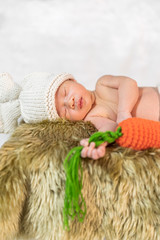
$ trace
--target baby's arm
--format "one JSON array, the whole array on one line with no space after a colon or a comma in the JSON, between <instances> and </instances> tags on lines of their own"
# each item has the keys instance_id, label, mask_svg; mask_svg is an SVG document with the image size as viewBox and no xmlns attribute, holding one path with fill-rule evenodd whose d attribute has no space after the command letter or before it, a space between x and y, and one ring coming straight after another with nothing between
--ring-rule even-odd
<instances>
[{"instance_id":1,"label":"baby's arm","mask_svg":"<svg viewBox=\"0 0 160 240\"><path fill-rule=\"evenodd\" d=\"M117 76L105 75L100 78L97 83L97 88L107 87L114 88L118 90L118 102L117 117L117 121L118 123L127 118L132 117L131 114L132 111L139 97L139 89L136 81L128 77L121 76Z\"/></svg>"},{"instance_id":2,"label":"baby's arm","mask_svg":"<svg viewBox=\"0 0 160 240\"><path fill-rule=\"evenodd\" d=\"M131 114L132 110L134 107L139 97L139 89L137 85L136 81L128 77L118 76L113 76L107 75L100 78L97 83L96 88L100 93L102 87L107 87L114 88L118 90L118 100L117 119L117 123L109 119L100 117L96 117L89 120L95 125L99 132L100 131L114 131L116 128L117 124L125 119L132 117ZM94 143L88 144L88 141L89 140L85 139L81 141L81 145L85 146L84 147L81 153L82 158L83 157L90 157L94 159L97 159L104 156L105 154L107 143L101 145L97 148L95 148L95 144Z\"/></svg>"}]
</instances>

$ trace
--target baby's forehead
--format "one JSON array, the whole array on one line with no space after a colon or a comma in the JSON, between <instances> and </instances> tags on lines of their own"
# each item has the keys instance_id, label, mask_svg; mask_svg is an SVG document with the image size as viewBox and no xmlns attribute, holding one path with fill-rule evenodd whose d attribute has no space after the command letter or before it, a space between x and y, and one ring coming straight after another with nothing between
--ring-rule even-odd
<instances>
[{"instance_id":1,"label":"baby's forehead","mask_svg":"<svg viewBox=\"0 0 160 240\"><path fill-rule=\"evenodd\" d=\"M71 88L73 86L74 82L74 80L70 79L65 80L62 84L61 82L61 84L56 91L56 96L59 92L60 94L62 90L63 92L64 88L67 89Z\"/></svg>"},{"instance_id":2,"label":"baby's forehead","mask_svg":"<svg viewBox=\"0 0 160 240\"><path fill-rule=\"evenodd\" d=\"M60 87L63 86L61 87L65 86L68 87L72 86L75 82L73 79L67 79L67 80L63 82L60 86Z\"/></svg>"}]
</instances>

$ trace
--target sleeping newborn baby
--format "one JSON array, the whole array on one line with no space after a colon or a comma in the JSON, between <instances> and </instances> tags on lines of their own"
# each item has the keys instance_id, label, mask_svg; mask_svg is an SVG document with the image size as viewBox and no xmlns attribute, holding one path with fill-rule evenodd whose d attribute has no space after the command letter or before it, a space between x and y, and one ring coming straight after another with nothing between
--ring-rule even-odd
<instances>
[{"instance_id":1,"label":"sleeping newborn baby","mask_svg":"<svg viewBox=\"0 0 160 240\"><path fill-rule=\"evenodd\" d=\"M114 131L118 123L127 118L136 117L159 121L160 106L159 101L159 89L155 87L138 87L136 81L128 77L106 75L99 78L94 91L87 90L84 86L77 82L71 74L62 74L55 76L53 74L43 73L33 73L24 78L22 89L18 84L14 83L10 75L6 74L1 74L0 87L0 132L8 132L13 131L17 124L17 120L21 115L26 123L35 123L46 119L53 120L60 117L66 119L76 121L78 120L91 121L99 131ZM97 159L104 156L107 143L105 143L96 148L94 143L88 144L88 140L86 138L80 142L84 147L81 153L82 157L90 157L94 159Z\"/></svg>"}]
</instances>

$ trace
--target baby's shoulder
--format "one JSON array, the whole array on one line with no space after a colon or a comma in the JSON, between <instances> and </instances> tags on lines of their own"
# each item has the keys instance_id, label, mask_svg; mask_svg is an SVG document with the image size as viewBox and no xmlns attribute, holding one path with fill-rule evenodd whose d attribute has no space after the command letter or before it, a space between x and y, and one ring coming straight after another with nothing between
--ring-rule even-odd
<instances>
[{"instance_id":1,"label":"baby's shoulder","mask_svg":"<svg viewBox=\"0 0 160 240\"><path fill-rule=\"evenodd\" d=\"M91 118L99 116L99 110L98 112L99 107L96 105L86 114L88 115L86 115L84 120L89 121L90 121Z\"/></svg>"},{"instance_id":2,"label":"baby's shoulder","mask_svg":"<svg viewBox=\"0 0 160 240\"><path fill-rule=\"evenodd\" d=\"M110 119L109 114L103 106L99 105L95 105L94 108L91 109L86 116L84 120L87 121L100 121L105 118L105 119L109 119L109 117Z\"/></svg>"},{"instance_id":3,"label":"baby's shoulder","mask_svg":"<svg viewBox=\"0 0 160 240\"><path fill-rule=\"evenodd\" d=\"M96 114L98 115L92 114L88 114L84 120L84 121L88 121L92 122L95 127L100 131L114 131L117 125L117 123L116 122L112 120L107 117L100 115Z\"/></svg>"},{"instance_id":4,"label":"baby's shoulder","mask_svg":"<svg viewBox=\"0 0 160 240\"><path fill-rule=\"evenodd\" d=\"M106 97L114 87L115 81L115 77L111 75L105 75L101 77L97 80L95 88L95 94L97 98L107 99L106 98Z\"/></svg>"}]
</instances>

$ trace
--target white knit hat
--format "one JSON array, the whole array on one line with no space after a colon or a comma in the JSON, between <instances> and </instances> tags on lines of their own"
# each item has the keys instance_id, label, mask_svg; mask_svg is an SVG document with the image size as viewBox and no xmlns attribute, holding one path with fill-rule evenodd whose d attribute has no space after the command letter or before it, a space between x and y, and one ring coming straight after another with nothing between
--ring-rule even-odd
<instances>
[{"instance_id":1,"label":"white knit hat","mask_svg":"<svg viewBox=\"0 0 160 240\"><path fill-rule=\"evenodd\" d=\"M53 120L59 117L56 109L55 102L55 95L58 88L64 81L69 80L74 80L74 77L70 74L65 73L55 76L52 74L45 73L39 72L41 73L33 73L24 78L24 86L21 88L18 84L14 82L9 74L1 74L0 77L0 132L9 133L14 130L18 123L18 118L21 116L26 123L36 123L46 119Z\"/></svg>"}]
</instances>

